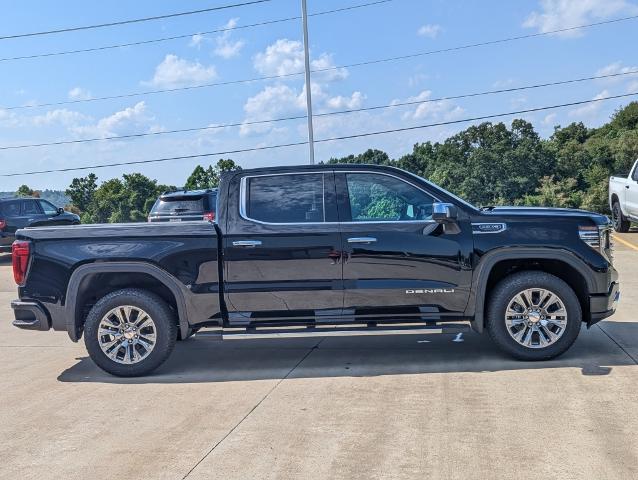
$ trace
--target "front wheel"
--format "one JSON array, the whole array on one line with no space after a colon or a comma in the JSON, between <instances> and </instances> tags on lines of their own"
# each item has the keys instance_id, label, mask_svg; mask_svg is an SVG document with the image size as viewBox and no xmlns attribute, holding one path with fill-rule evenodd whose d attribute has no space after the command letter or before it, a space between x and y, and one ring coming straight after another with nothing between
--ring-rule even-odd
<instances>
[{"instance_id":1,"label":"front wheel","mask_svg":"<svg viewBox=\"0 0 638 480\"><path fill-rule=\"evenodd\" d=\"M85 322L84 339L87 350L93 361L102 369L111 374L118 376L129 377L145 375L160 366L169 356L175 344L177 336L177 326L172 312L162 298L150 292L136 289L124 289L107 294L92 307Z\"/></svg>"},{"instance_id":2,"label":"front wheel","mask_svg":"<svg viewBox=\"0 0 638 480\"><path fill-rule=\"evenodd\" d=\"M629 231L630 227L630 221L627 220L622 213L619 202L614 202L612 209L612 219L613 227L615 231L621 233L625 233Z\"/></svg>"},{"instance_id":3,"label":"front wheel","mask_svg":"<svg viewBox=\"0 0 638 480\"><path fill-rule=\"evenodd\" d=\"M528 361L547 360L562 354L573 344L579 333L582 321L582 313L579 301L571 287L558 277L541 271L524 271L508 276L495 286L489 301L487 316L487 329L494 342L502 349L517 359Z\"/></svg>"}]
</instances>

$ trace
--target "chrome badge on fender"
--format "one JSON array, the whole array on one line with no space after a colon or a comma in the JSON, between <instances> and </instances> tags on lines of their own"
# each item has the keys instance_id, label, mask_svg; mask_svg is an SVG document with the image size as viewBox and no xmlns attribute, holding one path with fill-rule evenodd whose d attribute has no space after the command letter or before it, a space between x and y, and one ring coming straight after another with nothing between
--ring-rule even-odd
<instances>
[{"instance_id":1,"label":"chrome badge on fender","mask_svg":"<svg viewBox=\"0 0 638 480\"><path fill-rule=\"evenodd\" d=\"M437 288L433 289L413 289L415 290L410 289L406 290L406 294L423 294L444 293L454 293L455 291L454 289L442 288Z\"/></svg>"}]
</instances>

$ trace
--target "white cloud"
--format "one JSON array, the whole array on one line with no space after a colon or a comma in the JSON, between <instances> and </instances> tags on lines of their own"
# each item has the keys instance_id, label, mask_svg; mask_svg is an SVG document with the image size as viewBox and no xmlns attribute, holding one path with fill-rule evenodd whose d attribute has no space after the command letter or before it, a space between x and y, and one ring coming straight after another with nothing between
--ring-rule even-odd
<instances>
[{"instance_id":1,"label":"white cloud","mask_svg":"<svg viewBox=\"0 0 638 480\"><path fill-rule=\"evenodd\" d=\"M244 106L246 117L245 122L249 122L264 119L273 119L294 112L305 110L305 97L287 85L280 84L272 86L267 86L261 91L247 100ZM264 124L252 125L244 124L240 129L240 133L244 135L267 132L274 128L274 124Z\"/></svg>"},{"instance_id":2,"label":"white cloud","mask_svg":"<svg viewBox=\"0 0 638 480\"><path fill-rule=\"evenodd\" d=\"M433 39L437 37L443 30L441 26L437 24L425 24L418 29L417 34L420 36L429 38Z\"/></svg>"},{"instance_id":3,"label":"white cloud","mask_svg":"<svg viewBox=\"0 0 638 480\"><path fill-rule=\"evenodd\" d=\"M152 80L147 82L142 82L142 84L159 87L171 87L197 85L211 81L217 77L217 73L214 66L205 66L197 62L193 62L180 58L173 54L167 54L163 61L156 67L154 76Z\"/></svg>"},{"instance_id":4,"label":"white cloud","mask_svg":"<svg viewBox=\"0 0 638 480\"><path fill-rule=\"evenodd\" d=\"M229 59L238 55L245 44L243 40L232 41L230 37L232 34L232 30L228 30L215 39L216 43L216 47L214 50L214 54L225 59ZM229 29L234 29L237 25L238 18L233 18L228 21L224 28Z\"/></svg>"},{"instance_id":5,"label":"white cloud","mask_svg":"<svg viewBox=\"0 0 638 480\"><path fill-rule=\"evenodd\" d=\"M79 123L88 119L88 117L78 112L65 109L57 109L55 110L49 111L41 115L38 115L31 118L31 123L35 126L54 125L73 126L79 124Z\"/></svg>"},{"instance_id":6,"label":"white cloud","mask_svg":"<svg viewBox=\"0 0 638 480\"><path fill-rule=\"evenodd\" d=\"M556 121L557 115L556 113L549 113L551 114L546 115L541 122L543 125L548 126L554 126Z\"/></svg>"},{"instance_id":7,"label":"white cloud","mask_svg":"<svg viewBox=\"0 0 638 480\"><path fill-rule=\"evenodd\" d=\"M608 19L621 14L638 14L638 6L632 4L626 0L540 0L540 11L533 11L524 22L523 27L534 28L543 33ZM583 35L582 30L571 30L566 32L556 34L563 37L577 37Z\"/></svg>"},{"instance_id":8,"label":"white cloud","mask_svg":"<svg viewBox=\"0 0 638 480\"><path fill-rule=\"evenodd\" d=\"M80 87L75 87L69 91L68 94L68 98L72 100L87 100L92 98L91 92L87 90Z\"/></svg>"},{"instance_id":9,"label":"white cloud","mask_svg":"<svg viewBox=\"0 0 638 480\"><path fill-rule=\"evenodd\" d=\"M365 99L365 95L358 91L356 91L349 97L345 97L341 95L329 98L326 103L329 108L337 110L344 109L356 109L361 107Z\"/></svg>"},{"instance_id":10,"label":"white cloud","mask_svg":"<svg viewBox=\"0 0 638 480\"><path fill-rule=\"evenodd\" d=\"M200 48L206 38L204 35L198 33L192 36L190 41L188 45L192 47Z\"/></svg>"},{"instance_id":11,"label":"white cloud","mask_svg":"<svg viewBox=\"0 0 638 480\"><path fill-rule=\"evenodd\" d=\"M149 126L154 119L146 114L146 105L144 101L140 101L135 105L116 112L99 120L94 124L75 127L71 131L81 135L89 135L99 137L106 137L129 134L138 132L142 129L148 129L148 131L158 131L159 126Z\"/></svg>"},{"instance_id":12,"label":"white cloud","mask_svg":"<svg viewBox=\"0 0 638 480\"><path fill-rule=\"evenodd\" d=\"M4 109L0 109L0 126L5 127L15 127L19 125L19 120L14 112Z\"/></svg>"},{"instance_id":13,"label":"white cloud","mask_svg":"<svg viewBox=\"0 0 638 480\"><path fill-rule=\"evenodd\" d=\"M429 90L424 90L419 95L411 97L404 101L398 100L394 100L392 104L410 102L424 102L418 104L416 108L403 114L403 119L421 120L426 118L432 121L447 121L457 119L464 113L464 109L447 100L435 101L431 101L432 92Z\"/></svg>"},{"instance_id":14,"label":"white cloud","mask_svg":"<svg viewBox=\"0 0 638 480\"><path fill-rule=\"evenodd\" d=\"M261 74L267 76L279 75L281 76L304 72L304 51L302 42L285 39L279 39L273 44L268 46L264 52L257 53L253 59L254 67ZM322 53L319 57L311 61L311 69L316 70L326 70L315 74L315 76L322 81L331 81L343 79L348 76L348 71L343 68L335 68L333 61L332 56L326 53Z\"/></svg>"},{"instance_id":15,"label":"white cloud","mask_svg":"<svg viewBox=\"0 0 638 480\"><path fill-rule=\"evenodd\" d=\"M638 71L638 66L622 66L622 62L618 61L605 66L596 72L596 76L620 74L625 74L613 77L598 80L607 84L616 84L628 81L627 88L627 92L636 92L638 85L638 81L635 80L638 78L638 73L632 75L630 72Z\"/></svg>"},{"instance_id":16,"label":"white cloud","mask_svg":"<svg viewBox=\"0 0 638 480\"><path fill-rule=\"evenodd\" d=\"M604 102L600 101L586 104L569 112L569 115L573 117L591 117L595 115L602 107ZM593 100L598 100L609 96L609 91L605 89L595 96L594 95Z\"/></svg>"}]
</instances>

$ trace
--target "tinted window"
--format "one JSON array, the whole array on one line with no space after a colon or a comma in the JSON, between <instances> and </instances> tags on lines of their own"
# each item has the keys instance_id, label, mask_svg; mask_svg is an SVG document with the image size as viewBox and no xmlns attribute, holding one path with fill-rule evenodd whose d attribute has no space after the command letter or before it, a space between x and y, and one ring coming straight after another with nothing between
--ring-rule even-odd
<instances>
[{"instance_id":1,"label":"tinted window","mask_svg":"<svg viewBox=\"0 0 638 480\"><path fill-rule=\"evenodd\" d=\"M352 221L410 221L431 219L434 198L416 187L392 176L364 173L358 174L346 174Z\"/></svg>"},{"instance_id":2,"label":"tinted window","mask_svg":"<svg viewBox=\"0 0 638 480\"><path fill-rule=\"evenodd\" d=\"M151 213L160 214L189 214L194 213L199 214L204 212L204 197L200 196L196 197L191 196L189 197L172 197L160 198L153 207Z\"/></svg>"},{"instance_id":3,"label":"tinted window","mask_svg":"<svg viewBox=\"0 0 638 480\"><path fill-rule=\"evenodd\" d=\"M23 201L23 209L22 211L24 215L39 214L40 212L36 203L36 201L32 200L27 200Z\"/></svg>"},{"instance_id":4,"label":"tinted window","mask_svg":"<svg viewBox=\"0 0 638 480\"><path fill-rule=\"evenodd\" d=\"M43 212L47 215L53 215L57 214L57 207L45 200L39 200L40 207L42 208Z\"/></svg>"},{"instance_id":5,"label":"tinted window","mask_svg":"<svg viewBox=\"0 0 638 480\"><path fill-rule=\"evenodd\" d=\"M324 179L323 174L301 174L268 176L247 178L247 186L246 213L249 218L270 223L297 223L320 222L325 221L324 203Z\"/></svg>"},{"instance_id":6,"label":"tinted window","mask_svg":"<svg viewBox=\"0 0 638 480\"><path fill-rule=\"evenodd\" d=\"M10 201L8 202L2 202L2 212L3 216L10 217L20 216L20 201Z\"/></svg>"}]
</instances>

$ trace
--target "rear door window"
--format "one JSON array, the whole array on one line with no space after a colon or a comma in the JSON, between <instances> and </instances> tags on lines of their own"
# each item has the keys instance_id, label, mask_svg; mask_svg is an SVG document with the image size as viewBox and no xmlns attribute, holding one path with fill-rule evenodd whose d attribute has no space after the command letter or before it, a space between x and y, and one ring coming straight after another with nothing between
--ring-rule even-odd
<instances>
[{"instance_id":1,"label":"rear door window","mask_svg":"<svg viewBox=\"0 0 638 480\"><path fill-rule=\"evenodd\" d=\"M273 175L246 178L245 196L244 203L245 215L250 219L268 223L318 223L326 221L324 199L324 173L310 173L308 174Z\"/></svg>"},{"instance_id":2,"label":"rear door window","mask_svg":"<svg viewBox=\"0 0 638 480\"><path fill-rule=\"evenodd\" d=\"M22 214L25 215L30 215L39 214L41 213L37 204L35 200L24 200L22 203Z\"/></svg>"}]
</instances>

